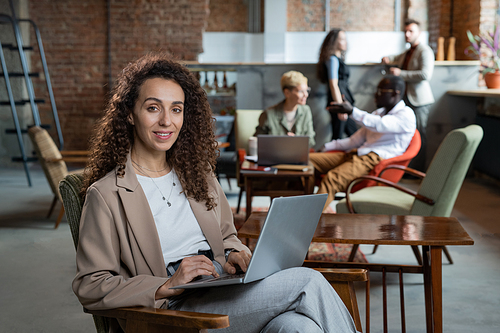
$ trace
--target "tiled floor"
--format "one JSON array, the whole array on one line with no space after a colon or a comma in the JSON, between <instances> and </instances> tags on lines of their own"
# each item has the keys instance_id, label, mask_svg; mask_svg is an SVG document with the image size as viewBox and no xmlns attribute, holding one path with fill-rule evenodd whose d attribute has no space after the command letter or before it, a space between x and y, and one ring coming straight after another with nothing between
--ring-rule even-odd
<instances>
[{"instance_id":1,"label":"tiled floor","mask_svg":"<svg viewBox=\"0 0 500 333\"><path fill-rule=\"evenodd\" d=\"M22 169L0 169L0 332L95 332L91 317L83 313L80 305L71 290L71 281L75 273L74 249L67 223L63 221L57 230L53 229L56 213L49 219L44 218L52 199L49 187L40 169L34 166L32 172L34 186L29 188ZM449 248L456 264L450 266L445 262L443 269L444 332L499 332L500 285L497 280L500 273L500 188L483 179L467 179L458 198L453 215L458 218L475 241L475 246ZM406 274L404 278L406 319L406 332L425 332L422 277ZM382 246L375 255L371 255L371 246L361 246L370 262L393 262L414 264L415 260L409 247ZM371 277L371 332L382 332L381 297L381 274L373 273ZM388 276L389 332L400 332L399 305L399 289L396 276ZM234 182L230 191L224 178L221 182L231 206L236 206L239 189ZM358 285L358 298L362 319L364 315L363 285ZM269 198L254 198L254 207L269 206ZM242 205L246 202L243 196Z\"/></svg>"}]
</instances>

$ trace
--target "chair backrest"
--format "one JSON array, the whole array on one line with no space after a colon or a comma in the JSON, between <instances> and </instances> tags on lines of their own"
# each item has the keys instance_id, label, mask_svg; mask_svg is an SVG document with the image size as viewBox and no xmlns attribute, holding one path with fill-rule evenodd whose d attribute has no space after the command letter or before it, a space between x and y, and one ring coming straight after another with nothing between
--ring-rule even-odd
<instances>
[{"instance_id":1,"label":"chair backrest","mask_svg":"<svg viewBox=\"0 0 500 333\"><path fill-rule=\"evenodd\" d=\"M395 165L408 166L411 160L417 155L420 150L421 146L421 137L419 131L415 129L415 133L406 151L401 155L397 156L393 158L383 160L370 171L369 175L375 176L379 176L380 172L388 166L391 165ZM389 169L383 173L380 177L387 180L397 184L402 177L404 173L403 171L393 169ZM361 182L354 186L350 193L353 193L365 187L376 186L378 182L371 180Z\"/></svg>"},{"instance_id":2,"label":"chair backrest","mask_svg":"<svg viewBox=\"0 0 500 333\"><path fill-rule=\"evenodd\" d=\"M60 199L61 199L57 188L60 181L69 173L65 162L61 160L62 156L52 138L46 130L38 126L33 126L27 130L33 144L40 163L53 193ZM52 160L59 160L57 161L50 161Z\"/></svg>"},{"instance_id":3,"label":"chair backrest","mask_svg":"<svg viewBox=\"0 0 500 333\"><path fill-rule=\"evenodd\" d=\"M483 131L481 127L477 125L471 125L464 128L454 130L447 134L434 156L430 164L425 177L422 182L417 193L435 200L435 204L431 206L418 200L414 201L410 214L414 215L431 216L442 216L449 217L476 150L483 136Z\"/></svg>"},{"instance_id":4,"label":"chair backrest","mask_svg":"<svg viewBox=\"0 0 500 333\"><path fill-rule=\"evenodd\" d=\"M82 209L84 200L79 194L82 187L83 176L80 174L69 174L59 184L59 189L67 220L69 224L75 247L76 250L78 246L80 217L82 213ZM98 333L105 333L109 332L109 327L108 320L104 317L93 315L94 323Z\"/></svg>"},{"instance_id":5,"label":"chair backrest","mask_svg":"<svg viewBox=\"0 0 500 333\"><path fill-rule=\"evenodd\" d=\"M241 149L245 149L248 153L248 140L255 132L258 122L262 110L251 110L242 109L236 110L235 119L235 138L236 150Z\"/></svg>"}]
</instances>

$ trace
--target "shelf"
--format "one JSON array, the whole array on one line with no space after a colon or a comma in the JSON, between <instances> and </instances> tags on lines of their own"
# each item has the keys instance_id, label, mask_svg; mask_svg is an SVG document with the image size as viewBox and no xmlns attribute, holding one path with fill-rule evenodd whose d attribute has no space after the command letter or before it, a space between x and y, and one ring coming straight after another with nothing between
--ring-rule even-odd
<instances>
[{"instance_id":1,"label":"shelf","mask_svg":"<svg viewBox=\"0 0 500 333\"><path fill-rule=\"evenodd\" d=\"M213 97L236 97L236 93L234 91L232 92L223 92L211 93L207 92L207 96L208 98Z\"/></svg>"},{"instance_id":2,"label":"shelf","mask_svg":"<svg viewBox=\"0 0 500 333\"><path fill-rule=\"evenodd\" d=\"M470 97L500 97L500 89L479 89L475 90L453 90L447 91L448 96L449 95L459 96Z\"/></svg>"}]
</instances>

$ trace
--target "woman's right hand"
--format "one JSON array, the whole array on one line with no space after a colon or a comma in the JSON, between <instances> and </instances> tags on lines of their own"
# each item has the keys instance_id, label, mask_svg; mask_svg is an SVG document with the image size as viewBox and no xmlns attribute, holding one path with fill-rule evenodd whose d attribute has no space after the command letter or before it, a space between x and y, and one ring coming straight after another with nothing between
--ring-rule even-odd
<instances>
[{"instance_id":1,"label":"woman's right hand","mask_svg":"<svg viewBox=\"0 0 500 333\"><path fill-rule=\"evenodd\" d=\"M219 276L211 260L207 257L203 255L198 255L184 258L173 276L162 285L155 293L155 299L166 298L181 294L185 289L169 289L172 287L190 282L195 278L201 275L211 275L215 277Z\"/></svg>"}]
</instances>

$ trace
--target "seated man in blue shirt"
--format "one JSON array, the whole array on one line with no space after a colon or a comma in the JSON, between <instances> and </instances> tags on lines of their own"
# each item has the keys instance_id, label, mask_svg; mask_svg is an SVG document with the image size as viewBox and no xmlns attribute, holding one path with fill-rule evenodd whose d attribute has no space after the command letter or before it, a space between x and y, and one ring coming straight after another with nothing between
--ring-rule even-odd
<instances>
[{"instance_id":1,"label":"seated man in blue shirt","mask_svg":"<svg viewBox=\"0 0 500 333\"><path fill-rule=\"evenodd\" d=\"M398 156L405 152L414 134L416 127L415 113L401 101L405 91L405 82L399 77L390 75L383 78L378 85L375 97L376 104L378 109L371 113L366 112L354 107L347 101L340 103L332 103L329 107L331 112L346 113L362 127L349 138L334 140L325 144L319 153L310 153L310 160L317 173L326 175L322 178L318 193L329 193L325 207L325 211L333 200L336 192L346 191L347 187L352 180L358 177L369 173L381 160ZM343 152L325 153L323 152L340 150Z\"/></svg>"}]
</instances>

